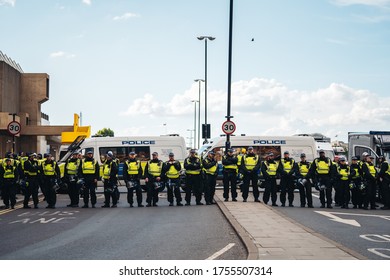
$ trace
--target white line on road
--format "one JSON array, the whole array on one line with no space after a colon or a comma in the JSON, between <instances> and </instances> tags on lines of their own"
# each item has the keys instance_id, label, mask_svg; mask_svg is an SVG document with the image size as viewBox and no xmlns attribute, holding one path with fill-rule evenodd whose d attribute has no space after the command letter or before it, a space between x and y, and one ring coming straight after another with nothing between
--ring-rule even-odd
<instances>
[{"instance_id":1,"label":"white line on road","mask_svg":"<svg viewBox=\"0 0 390 280\"><path fill-rule=\"evenodd\" d=\"M235 246L235 243L230 243L222 249L215 253L211 256L206 259L207 260L212 260L217 258L223 254L234 246Z\"/></svg>"}]
</instances>

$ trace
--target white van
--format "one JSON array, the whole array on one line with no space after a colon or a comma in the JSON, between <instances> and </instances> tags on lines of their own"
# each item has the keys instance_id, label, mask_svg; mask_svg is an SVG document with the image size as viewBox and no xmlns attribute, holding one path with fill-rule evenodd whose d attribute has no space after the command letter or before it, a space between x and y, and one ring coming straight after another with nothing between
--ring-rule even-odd
<instances>
[{"instance_id":1,"label":"white van","mask_svg":"<svg viewBox=\"0 0 390 280\"><path fill-rule=\"evenodd\" d=\"M127 159L130 152L134 152L137 154L136 158L141 161L143 167L145 166L147 161L151 159L151 154L156 151L159 155L159 159L167 162L169 153L173 152L175 155L175 159L183 162L187 155L185 139L177 134L172 135L154 136L139 136L117 137L101 137L87 138L82 141L71 150L75 151L80 151L84 156L87 152L92 151L95 159L97 159L99 164L102 164L108 151L112 151L115 157L119 159L120 162L118 175L122 178L123 170L123 162ZM64 162L72 151L63 156L58 162Z\"/></svg>"},{"instance_id":2,"label":"white van","mask_svg":"<svg viewBox=\"0 0 390 280\"><path fill-rule=\"evenodd\" d=\"M291 157L295 159L295 161L299 162L301 153L305 153L308 161L313 161L317 156L317 147L314 138L309 136L231 136L230 138L231 148L235 149L238 154L242 148L246 149L250 146L254 147L254 152L260 156L261 160L265 160L267 154L271 152L273 153L276 160L280 160L284 152L288 151ZM216 159L219 161L219 176L222 172L222 165L221 163L222 157L225 153L225 147L226 137L218 137L209 140L209 143L205 144L199 149L198 154L204 158L210 151L214 151L216 155Z\"/></svg>"}]
</instances>

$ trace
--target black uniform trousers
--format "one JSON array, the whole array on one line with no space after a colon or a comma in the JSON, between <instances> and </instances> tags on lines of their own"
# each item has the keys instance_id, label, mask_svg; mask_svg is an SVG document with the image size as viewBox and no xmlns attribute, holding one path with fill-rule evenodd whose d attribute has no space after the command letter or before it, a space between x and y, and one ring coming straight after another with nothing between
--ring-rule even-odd
<instances>
[{"instance_id":1,"label":"black uniform trousers","mask_svg":"<svg viewBox=\"0 0 390 280\"><path fill-rule=\"evenodd\" d=\"M337 182L338 188L339 193L340 191L340 200L339 205L344 208L348 207L348 205L350 201L351 196L350 191L350 180L340 180Z\"/></svg>"},{"instance_id":2,"label":"black uniform trousers","mask_svg":"<svg viewBox=\"0 0 390 280\"><path fill-rule=\"evenodd\" d=\"M146 201L148 205L151 205L153 202L153 205L157 205L156 204L159 200L158 193L159 193L154 184L156 182L156 178L154 177L150 177L147 184L146 183L147 192L147 196Z\"/></svg>"},{"instance_id":3,"label":"black uniform trousers","mask_svg":"<svg viewBox=\"0 0 390 280\"><path fill-rule=\"evenodd\" d=\"M305 180L303 184L298 184L298 186L300 197L300 206L303 207L306 205L306 201L309 207L312 207L313 205L312 192L312 185L309 180L310 179L303 179Z\"/></svg>"},{"instance_id":4,"label":"black uniform trousers","mask_svg":"<svg viewBox=\"0 0 390 280\"><path fill-rule=\"evenodd\" d=\"M254 200L257 201L259 200L259 196L258 179L258 174L255 172L249 172L245 174L244 173L243 184L241 188L242 192L242 197L245 201L248 197L249 193L249 186L251 182L252 184Z\"/></svg>"},{"instance_id":5,"label":"black uniform trousers","mask_svg":"<svg viewBox=\"0 0 390 280\"><path fill-rule=\"evenodd\" d=\"M206 204L212 204L214 200L215 190L217 177L216 173L215 175L205 173L204 186L204 193Z\"/></svg>"},{"instance_id":6,"label":"black uniform trousers","mask_svg":"<svg viewBox=\"0 0 390 280\"><path fill-rule=\"evenodd\" d=\"M320 198L321 206L325 206L326 203L328 207L332 205L332 185L330 175L325 174L323 175L317 175L317 182L321 183L320 184L325 186L325 189L320 189L319 194L320 192Z\"/></svg>"},{"instance_id":7,"label":"black uniform trousers","mask_svg":"<svg viewBox=\"0 0 390 280\"><path fill-rule=\"evenodd\" d=\"M112 198L112 206L117 205L118 200L118 196L116 191L117 187L113 185L115 184L108 179L104 179L104 186L103 184L104 190L104 198L105 196L104 206L108 207L110 204Z\"/></svg>"},{"instance_id":8,"label":"black uniform trousers","mask_svg":"<svg viewBox=\"0 0 390 280\"><path fill-rule=\"evenodd\" d=\"M288 200L290 205L294 204L293 203L294 197L294 187L295 189L294 182L292 176L288 175L286 176L282 176L280 183L280 201L283 207L285 205L286 201L286 195L288 192Z\"/></svg>"},{"instance_id":9,"label":"black uniform trousers","mask_svg":"<svg viewBox=\"0 0 390 280\"><path fill-rule=\"evenodd\" d=\"M263 201L266 205L267 204L271 195L271 201L274 206L276 205L277 197L277 189L276 176L270 176L265 178L265 183L264 181L265 188L263 196Z\"/></svg>"},{"instance_id":10,"label":"black uniform trousers","mask_svg":"<svg viewBox=\"0 0 390 280\"><path fill-rule=\"evenodd\" d=\"M173 203L174 199L174 196L176 199L176 203L180 203L182 200L180 189L180 178L169 178L166 180L167 194L167 198L168 202Z\"/></svg>"},{"instance_id":11,"label":"black uniform trousers","mask_svg":"<svg viewBox=\"0 0 390 280\"><path fill-rule=\"evenodd\" d=\"M6 207L9 207L11 204L11 207L14 207L16 203L16 183L14 179L3 179L3 183L1 187L2 191L1 193L2 195L3 202Z\"/></svg>"},{"instance_id":12,"label":"black uniform trousers","mask_svg":"<svg viewBox=\"0 0 390 280\"><path fill-rule=\"evenodd\" d=\"M384 206L390 208L390 177L387 177L387 176L382 180L381 185L382 190L381 188L383 198L382 203L383 201Z\"/></svg>"},{"instance_id":13,"label":"black uniform trousers","mask_svg":"<svg viewBox=\"0 0 390 280\"><path fill-rule=\"evenodd\" d=\"M201 202L202 197L202 193L201 174L186 174L186 178L185 197L186 203L189 204L191 203L191 194L193 193L194 197L195 195L196 204L200 204Z\"/></svg>"},{"instance_id":14,"label":"black uniform trousers","mask_svg":"<svg viewBox=\"0 0 390 280\"><path fill-rule=\"evenodd\" d=\"M137 184L137 187L135 188L127 188L127 201L130 205L131 207L134 203L134 198L133 200L134 192L136 193L136 198L138 206L142 205L142 190L140 182L141 181L137 178L132 178L130 174L130 178L128 178L128 181L133 181L136 186ZM126 185L128 184L126 181Z\"/></svg>"},{"instance_id":15,"label":"black uniform trousers","mask_svg":"<svg viewBox=\"0 0 390 280\"><path fill-rule=\"evenodd\" d=\"M42 185L41 189L43 189L45 194L46 194L46 202L47 202L49 207L54 207L56 203L57 195L56 197L56 192L54 188L56 176L44 176L42 181Z\"/></svg>"},{"instance_id":16,"label":"black uniform trousers","mask_svg":"<svg viewBox=\"0 0 390 280\"><path fill-rule=\"evenodd\" d=\"M28 203L31 196L35 207L37 207L39 201L38 199L39 181L37 176L30 176L26 178L26 182L28 185L26 188L24 198L24 203L23 201L24 206L28 206Z\"/></svg>"},{"instance_id":17,"label":"black uniform trousers","mask_svg":"<svg viewBox=\"0 0 390 280\"><path fill-rule=\"evenodd\" d=\"M230 198L229 197L229 188L230 186L230 190L232 199L236 199L237 197L237 176L236 171L235 169L231 169L231 171L228 169L223 171L223 180L224 190L223 197L226 199Z\"/></svg>"},{"instance_id":18,"label":"black uniform trousers","mask_svg":"<svg viewBox=\"0 0 390 280\"><path fill-rule=\"evenodd\" d=\"M96 192L97 184L98 183L95 183L93 178L84 178L85 180L85 185L83 191L83 198L84 206L88 206L89 202L89 198L91 199L91 203L93 207L96 204L97 200Z\"/></svg>"},{"instance_id":19,"label":"black uniform trousers","mask_svg":"<svg viewBox=\"0 0 390 280\"><path fill-rule=\"evenodd\" d=\"M361 208L363 204L363 198L362 191L360 188L362 184L362 180L361 178L352 179L352 181L353 187L351 191L351 197L352 203L356 209L356 207L357 207Z\"/></svg>"},{"instance_id":20,"label":"black uniform trousers","mask_svg":"<svg viewBox=\"0 0 390 280\"><path fill-rule=\"evenodd\" d=\"M78 206L79 202L80 192L80 187L78 183L77 185L77 180L74 176L73 180L70 180L68 176L67 180L68 188L68 193L70 200L70 205L77 206Z\"/></svg>"},{"instance_id":21,"label":"black uniform trousers","mask_svg":"<svg viewBox=\"0 0 390 280\"><path fill-rule=\"evenodd\" d=\"M366 190L365 188L365 193L363 196L363 205L366 209L370 204L371 208L375 208L376 190L376 180L374 179L367 179L365 182Z\"/></svg>"}]
</instances>

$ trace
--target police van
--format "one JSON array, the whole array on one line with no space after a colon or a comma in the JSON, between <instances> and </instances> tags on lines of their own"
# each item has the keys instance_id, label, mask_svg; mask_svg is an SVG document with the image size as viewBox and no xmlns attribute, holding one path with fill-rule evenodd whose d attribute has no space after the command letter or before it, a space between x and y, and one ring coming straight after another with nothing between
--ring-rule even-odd
<instances>
[{"instance_id":1,"label":"police van","mask_svg":"<svg viewBox=\"0 0 390 280\"><path fill-rule=\"evenodd\" d=\"M95 159L97 160L100 166L104 162L106 153L112 150L114 156L120 161L118 175L120 179L123 174L123 169L124 161L127 159L130 152L135 152L137 156L135 157L140 160L143 168L150 159L153 152L158 152L160 160L164 161L168 160L169 153L173 152L175 155L175 159L183 162L187 154L185 139L177 134L171 134L173 135L151 136L137 136L115 137L97 137L82 139L76 144L74 143L65 149L66 153L60 158L59 163L65 162L75 150L82 153L81 154L85 156L87 152L92 151Z\"/></svg>"},{"instance_id":2,"label":"police van","mask_svg":"<svg viewBox=\"0 0 390 280\"><path fill-rule=\"evenodd\" d=\"M310 136L231 136L230 138L231 148L235 149L238 155L244 148L246 151L249 146L253 147L255 154L259 155L261 160L264 161L268 153L272 152L276 160L280 160L284 152L288 151L291 157L295 159L295 161L299 162L301 153L305 153L308 161L313 161L317 156L317 147L315 139ZM198 152L204 159L210 151L214 151L216 156L215 156L219 163L218 171L219 177L222 173L222 157L225 153L225 147L226 137L218 137L212 139L206 144L201 147Z\"/></svg>"}]
</instances>

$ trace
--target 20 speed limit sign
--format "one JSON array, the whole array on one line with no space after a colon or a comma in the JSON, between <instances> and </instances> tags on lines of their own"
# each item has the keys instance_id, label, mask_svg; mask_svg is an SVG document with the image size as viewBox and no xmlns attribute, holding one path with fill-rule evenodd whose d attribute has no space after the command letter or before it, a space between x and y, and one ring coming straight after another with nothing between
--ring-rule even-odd
<instances>
[{"instance_id":1,"label":"20 speed limit sign","mask_svg":"<svg viewBox=\"0 0 390 280\"><path fill-rule=\"evenodd\" d=\"M222 131L226 134L231 134L236 130L236 126L234 122L230 121L225 121L222 125Z\"/></svg>"},{"instance_id":2,"label":"20 speed limit sign","mask_svg":"<svg viewBox=\"0 0 390 280\"><path fill-rule=\"evenodd\" d=\"M19 134L21 129L21 127L20 123L16 121L13 121L9 123L7 127L7 130L10 134L15 135Z\"/></svg>"}]
</instances>

